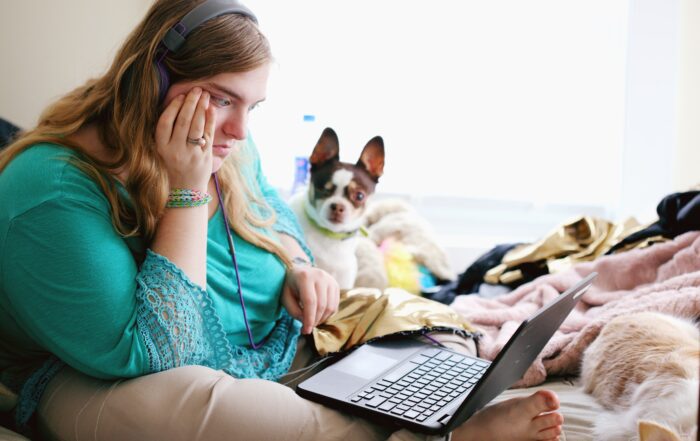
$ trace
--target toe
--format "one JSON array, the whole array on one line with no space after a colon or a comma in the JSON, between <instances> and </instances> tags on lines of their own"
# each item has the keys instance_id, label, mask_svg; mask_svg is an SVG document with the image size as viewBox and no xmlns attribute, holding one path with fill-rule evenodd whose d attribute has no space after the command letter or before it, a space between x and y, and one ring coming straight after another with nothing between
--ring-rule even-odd
<instances>
[{"instance_id":1,"label":"toe","mask_svg":"<svg viewBox=\"0 0 700 441\"><path fill-rule=\"evenodd\" d=\"M551 411L555 410L559 408L560 404L558 397L555 392L548 390L540 390L535 393L543 400L546 409L543 411Z\"/></svg>"},{"instance_id":2,"label":"toe","mask_svg":"<svg viewBox=\"0 0 700 441\"><path fill-rule=\"evenodd\" d=\"M543 430L537 433L536 438L538 440L543 440L559 439L559 435L563 432L561 426L552 427Z\"/></svg>"},{"instance_id":3,"label":"toe","mask_svg":"<svg viewBox=\"0 0 700 441\"><path fill-rule=\"evenodd\" d=\"M560 413L556 412L542 414L532 419L532 423L535 429L538 431L557 426L560 426L563 422L563 417Z\"/></svg>"},{"instance_id":4,"label":"toe","mask_svg":"<svg viewBox=\"0 0 700 441\"><path fill-rule=\"evenodd\" d=\"M539 390L525 399L524 403L527 407L527 414L532 415L533 418L541 413L555 411L559 406L559 400L557 396L554 392L547 390Z\"/></svg>"}]
</instances>

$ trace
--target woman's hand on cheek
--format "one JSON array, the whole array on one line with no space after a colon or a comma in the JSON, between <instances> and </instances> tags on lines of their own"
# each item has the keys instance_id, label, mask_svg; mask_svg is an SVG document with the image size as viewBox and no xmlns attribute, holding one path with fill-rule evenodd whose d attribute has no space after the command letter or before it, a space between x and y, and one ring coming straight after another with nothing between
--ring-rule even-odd
<instances>
[{"instance_id":1,"label":"woman's hand on cheek","mask_svg":"<svg viewBox=\"0 0 700 441\"><path fill-rule=\"evenodd\" d=\"M215 125L215 115L213 107L209 105L209 94L196 86L185 95L178 95L167 105L160 117L156 127L155 138L157 150L165 165L169 179L170 188L181 188L206 191L212 168L212 148ZM201 139L205 140L199 144L194 140Z\"/></svg>"},{"instance_id":2,"label":"woman's hand on cheek","mask_svg":"<svg viewBox=\"0 0 700 441\"><path fill-rule=\"evenodd\" d=\"M302 333L309 334L317 326L322 323L337 311L339 302L339 288L335 279L329 274L321 269L303 265L296 265L287 271L282 294L282 303L291 316L303 322Z\"/></svg>"}]
</instances>

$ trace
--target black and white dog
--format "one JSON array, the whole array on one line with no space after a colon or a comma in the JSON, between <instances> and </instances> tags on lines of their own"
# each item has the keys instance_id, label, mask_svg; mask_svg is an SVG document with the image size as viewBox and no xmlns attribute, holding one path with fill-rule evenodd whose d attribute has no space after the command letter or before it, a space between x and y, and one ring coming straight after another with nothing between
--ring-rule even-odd
<instances>
[{"instance_id":1,"label":"black and white dog","mask_svg":"<svg viewBox=\"0 0 700 441\"><path fill-rule=\"evenodd\" d=\"M349 289L353 287L357 273L357 261L355 255L358 235L363 233L363 216L367 201L373 193L384 168L384 146L382 138L378 136L371 139L365 146L356 165L339 161L339 141L334 129L325 128L310 157L310 183L307 191L299 193L293 197L290 203L299 220L318 267L323 269L335 277L341 289Z\"/></svg>"}]
</instances>

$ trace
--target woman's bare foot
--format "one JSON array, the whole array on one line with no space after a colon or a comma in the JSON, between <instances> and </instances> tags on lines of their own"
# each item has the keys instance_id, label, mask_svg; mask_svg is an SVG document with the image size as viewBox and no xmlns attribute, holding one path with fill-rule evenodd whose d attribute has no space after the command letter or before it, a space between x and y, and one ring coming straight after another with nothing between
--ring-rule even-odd
<instances>
[{"instance_id":1,"label":"woman's bare foot","mask_svg":"<svg viewBox=\"0 0 700 441\"><path fill-rule=\"evenodd\" d=\"M554 411L559 408L559 399L553 391L541 390L527 397L511 399L494 405L488 406L478 412L453 432L452 439L456 441L549 441L558 440L561 433L562 415Z\"/></svg>"}]
</instances>

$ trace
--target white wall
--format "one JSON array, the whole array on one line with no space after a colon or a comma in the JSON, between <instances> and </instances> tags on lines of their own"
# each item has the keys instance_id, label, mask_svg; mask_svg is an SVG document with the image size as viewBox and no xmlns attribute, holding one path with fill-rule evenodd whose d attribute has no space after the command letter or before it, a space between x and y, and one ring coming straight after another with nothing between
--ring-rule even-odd
<instances>
[{"instance_id":1,"label":"white wall","mask_svg":"<svg viewBox=\"0 0 700 441\"><path fill-rule=\"evenodd\" d=\"M674 159L673 180L673 186L678 191L682 191L690 187L700 184L700 0L681 0L681 16L679 65L677 118L678 138Z\"/></svg>"},{"instance_id":2,"label":"white wall","mask_svg":"<svg viewBox=\"0 0 700 441\"><path fill-rule=\"evenodd\" d=\"M34 126L42 109L52 101L90 78L106 70L119 45L144 14L152 1L143 0L0 0L0 116L22 127Z\"/></svg>"},{"instance_id":3,"label":"white wall","mask_svg":"<svg viewBox=\"0 0 700 441\"><path fill-rule=\"evenodd\" d=\"M621 190L617 212L621 215L635 215L644 219L655 219L657 201L673 191L672 173L677 139L677 116L680 33L680 0L633 0L630 9L626 88L626 116L624 146L620 178Z\"/></svg>"},{"instance_id":4,"label":"white wall","mask_svg":"<svg viewBox=\"0 0 700 441\"><path fill-rule=\"evenodd\" d=\"M665 192L681 190L700 181L697 165L700 157L700 0L629 0L630 57L626 60L628 76L627 103L634 110L627 115L626 146L649 145L650 140L662 139L662 156L637 168L627 160L635 157L634 152L610 159L616 166L603 173L628 176L622 185L611 189L607 199L620 201L619 216L634 215L645 218ZM33 125L41 109L55 98L105 70L121 41L142 17L152 0L0 0L0 116L25 127ZM314 85L285 84L283 76L292 70L282 49L293 43L289 56L308 64L318 59L338 60L338 54L330 54L313 38L324 39L331 24L321 18L337 15L338 2L327 0L324 7L309 7L320 3L313 0L300 0L296 3L265 0L251 0L247 3L260 14L262 29L267 31L280 62L272 78L268 106L279 105L279 110L300 118L299 113L319 113L318 101L336 94L349 99L359 87L383 96L381 91L367 81L382 77L381 63L407 63L405 55L355 45L352 34L335 50L364 50L366 73L348 78L338 66L329 66L339 91L314 91ZM532 238L563 220L569 213L566 208L543 207L547 202L534 199L510 203L486 199L489 190L474 186L475 200L466 201L447 196L449 189L462 184L460 173L446 172L446 167L425 168L431 150L411 150L410 136L399 140L387 139L388 166L416 171L416 180L448 179L444 197L415 200L442 234L445 246L482 249L500 241ZM509 41L535 43L556 39L556 18L551 29L529 29L513 10L503 9L501 18L495 6L488 17L468 17L473 26L497 30L492 34L505 49ZM421 95L447 94L463 85L458 75L440 75L443 58L462 54L453 50L430 59L436 76L425 70L425 83L435 85L435 90L408 90L410 99L389 93L386 97L402 101L407 107L420 102L420 110L451 110L426 108ZM383 102L367 101L369 117L342 118L348 128L341 133L341 142L358 152L367 138L382 131ZM286 162L279 166L285 169L280 178L274 171L283 149L294 149L298 146L260 143L267 167L273 169L273 180L282 187L291 184L292 166ZM374 35L392 35L395 24L368 13L365 25L357 28L365 45ZM499 104L512 103L512 112L532 112L533 107L528 105L526 92L511 84L505 86ZM494 136L506 136L500 114L492 109L478 115L481 126L464 126L464 131L494 130ZM565 93L576 84L568 84L565 77L574 62L565 45L555 54L570 63L562 67L560 82L554 83ZM430 10L449 26L458 27L466 20L446 8ZM405 124L406 134L439 131L440 119L431 117L432 127L424 127L412 121ZM477 53L481 40L473 41L471 56L493 57L496 65L508 66L503 52ZM497 93L499 81L508 81L502 68L499 74L479 76L485 87ZM572 177L594 180L601 174L581 166L568 172ZM469 144L465 156L444 157L438 159L443 165L477 157ZM285 127L261 125L255 129L259 140ZM298 29L300 13L319 21L313 29ZM306 103L282 101L285 92L295 97L312 96L319 98ZM527 156L516 150L509 166L522 165ZM658 73L668 87L660 94L652 76ZM398 10L410 3L385 0L380 4L394 5ZM645 70L645 63L662 63L661 70ZM422 28L417 28L412 44L420 46ZM454 29L447 28L436 36L447 38ZM368 12L376 2L358 3ZM536 70L522 72L527 77L536 78ZM474 167L491 166L475 160L470 165ZM552 7L574 3L555 0ZM276 21L285 25L279 29L271 29ZM451 119L444 124L459 125L460 121ZM655 175L654 167L666 167ZM635 183L641 183L646 190L640 191ZM621 30L609 28L610 36ZM414 18L416 11L404 12ZM666 30L656 36L654 29ZM630 142L635 136L641 143ZM593 199L591 208L600 203ZM595 65L589 73L595 76ZM633 130L629 122L636 120Z\"/></svg>"},{"instance_id":5,"label":"white wall","mask_svg":"<svg viewBox=\"0 0 700 441\"><path fill-rule=\"evenodd\" d=\"M281 4L262 0L249 0L271 40L278 62L268 101L254 117L256 138L273 153L262 157L273 170L278 185L291 185L293 156L309 154L323 127L329 124L340 133L341 159L355 162L364 143L375 134L384 136L387 153L385 172L379 187L381 191L426 196L444 195L463 197L612 207L618 202L620 153L624 139L626 47L628 0L533 0L463 1L434 0L428 4L419 0L350 1L302 0ZM302 114L315 114L320 121L310 130L303 130ZM262 130L274 125L277 131Z\"/></svg>"}]
</instances>

